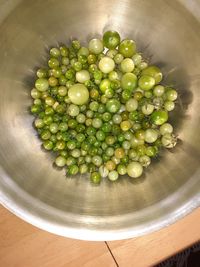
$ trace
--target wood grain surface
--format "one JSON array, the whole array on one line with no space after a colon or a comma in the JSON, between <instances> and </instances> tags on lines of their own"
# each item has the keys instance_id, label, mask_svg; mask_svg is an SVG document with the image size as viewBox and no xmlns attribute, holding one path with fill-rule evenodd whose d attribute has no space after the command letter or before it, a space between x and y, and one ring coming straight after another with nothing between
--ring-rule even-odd
<instances>
[{"instance_id":1,"label":"wood grain surface","mask_svg":"<svg viewBox=\"0 0 200 267\"><path fill-rule=\"evenodd\" d=\"M115 267L116 265L105 243L103 242L88 242L75 240L54 235L39 229L23 221L12 214L4 208L0 206L0 267L80 267L104 267Z\"/></svg>"},{"instance_id":2,"label":"wood grain surface","mask_svg":"<svg viewBox=\"0 0 200 267\"><path fill-rule=\"evenodd\" d=\"M191 214L174 224L161 230L148 235L143 236L138 238L127 240L122 241L108 242L110 248L117 262L120 267L150 267L185 248L196 242L200 240L200 207Z\"/></svg>"},{"instance_id":3,"label":"wood grain surface","mask_svg":"<svg viewBox=\"0 0 200 267\"><path fill-rule=\"evenodd\" d=\"M200 209L198 209L188 216L173 225L152 234L137 238L123 241L106 242L92 242L80 241L57 236L39 229L21 220L0 205L0 267L113 267L117 266L124 267L149 267L154 265L158 262L192 244L200 239Z\"/></svg>"}]
</instances>

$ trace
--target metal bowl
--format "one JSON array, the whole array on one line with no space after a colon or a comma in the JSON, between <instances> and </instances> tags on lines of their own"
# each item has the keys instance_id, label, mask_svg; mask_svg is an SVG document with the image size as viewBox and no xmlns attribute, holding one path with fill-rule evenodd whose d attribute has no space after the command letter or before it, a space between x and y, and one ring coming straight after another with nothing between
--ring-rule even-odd
<instances>
[{"instance_id":1,"label":"metal bowl","mask_svg":"<svg viewBox=\"0 0 200 267\"><path fill-rule=\"evenodd\" d=\"M200 117L199 113L200 99L200 6L199 1L176 0L172 1L156 0L152 1L130 0L58 0L31 0L27 1L11 0L2 0L0 4L0 124L0 197L1 203L21 218L45 230L64 236L87 240L113 240L134 237L157 230L174 222L188 213L200 204L200 169L199 165L200 153ZM171 117L179 138L178 147L169 151L163 151L159 157L148 169L141 179L136 180L126 177L114 183L103 181L100 186L94 186L90 184L87 177L66 178L64 170L60 171L52 167L53 157L50 153L45 153L41 148L41 144L32 125L33 117L28 113L31 102L30 91L33 86L36 68L45 63L48 47L67 42L72 38L80 38L83 44L91 37L100 35L104 30L113 29L119 31L123 37L129 37L134 39L138 45L138 50L143 52L145 57L154 63L160 66L165 76L164 83L172 85L178 89L180 97L176 109Z\"/></svg>"}]
</instances>

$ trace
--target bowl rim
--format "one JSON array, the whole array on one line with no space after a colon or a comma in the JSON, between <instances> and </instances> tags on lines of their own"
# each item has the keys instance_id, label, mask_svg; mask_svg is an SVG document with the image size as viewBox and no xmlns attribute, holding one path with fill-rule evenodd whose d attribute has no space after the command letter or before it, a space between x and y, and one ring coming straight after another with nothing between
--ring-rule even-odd
<instances>
[{"instance_id":1,"label":"bowl rim","mask_svg":"<svg viewBox=\"0 0 200 267\"><path fill-rule=\"evenodd\" d=\"M93 229L92 227L84 228L64 224L61 222L56 221L50 215L48 220L49 211L48 207L51 207L51 210L56 211L58 210L50 206L39 200L34 198L22 189L14 182L6 179L7 183L0 188L0 203L11 212L23 220L43 230L57 235L80 240L91 241L111 241L127 239L137 237L157 231L176 222L178 220L190 213L195 209L200 206L200 192L195 195L172 212L168 213L149 222L142 223L140 226L127 227L123 229L112 230L108 229ZM169 197L159 202L159 205L166 205ZM69 217L66 218L73 218L74 214L61 212ZM89 226L90 224L89 220L91 217L89 215L85 222ZM174 194L177 196L177 190Z\"/></svg>"}]
</instances>

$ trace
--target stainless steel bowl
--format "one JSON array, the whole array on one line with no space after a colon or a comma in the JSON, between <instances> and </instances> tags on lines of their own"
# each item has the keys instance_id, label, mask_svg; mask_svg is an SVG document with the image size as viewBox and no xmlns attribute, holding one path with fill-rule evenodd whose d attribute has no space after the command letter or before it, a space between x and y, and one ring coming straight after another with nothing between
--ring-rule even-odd
<instances>
[{"instance_id":1,"label":"stainless steel bowl","mask_svg":"<svg viewBox=\"0 0 200 267\"><path fill-rule=\"evenodd\" d=\"M1 203L21 218L45 230L61 235L74 238L89 240L111 240L128 238L151 232L159 229L174 222L191 211L200 204L200 169L199 165L200 153L200 117L199 113L200 99L200 4L198 0L170 0L166 1L162 0L108 0L31 0L27 1L13 0L0 0L0 7L0 157L0 199ZM45 153L41 148L41 144L32 126L33 117L29 114L30 98L30 91L33 85L35 69L44 63L47 55L47 49L59 43L67 42L72 38L80 38L83 43L91 36L97 36L107 29L114 29L120 32L123 37L131 37L137 42L139 51L143 51L146 58L160 66L166 77L164 82L178 88L180 97L172 120L180 140L176 148L171 151L163 151L160 157L149 168L141 179L135 180L127 178L121 179L115 183L103 181L100 186L92 186L86 177L66 178L64 172L52 168L53 156L49 153Z\"/></svg>"}]
</instances>

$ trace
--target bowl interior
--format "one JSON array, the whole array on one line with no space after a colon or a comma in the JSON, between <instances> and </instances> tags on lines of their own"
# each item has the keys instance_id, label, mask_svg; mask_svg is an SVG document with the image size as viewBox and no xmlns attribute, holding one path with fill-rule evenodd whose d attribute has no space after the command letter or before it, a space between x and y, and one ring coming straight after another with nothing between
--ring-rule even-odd
<instances>
[{"instance_id":1,"label":"bowl interior","mask_svg":"<svg viewBox=\"0 0 200 267\"><path fill-rule=\"evenodd\" d=\"M0 151L1 201L19 215L33 223L43 228L63 235L86 239L117 239L134 236L171 222L199 203L199 177L200 139L199 116L198 110L200 102L200 48L200 24L196 15L184 5L184 1L162 1L158 0L150 1L130 0L91 1L87 0L10 1L9 10L0 22L0 56L1 60L0 69ZM41 150L41 144L32 126L33 118L28 111L31 103L30 92L34 84L35 70L46 63L48 48L63 43L67 43L74 38L80 39L83 45L91 36L99 36L107 29L113 29L119 31L123 38L128 37L132 38L136 41L138 48L151 63L160 66L165 76L164 83L174 86L179 92L179 97L175 111L170 116L179 140L177 147L171 151L162 151L158 159L150 166L141 179L135 180L127 178L120 179L115 183L103 181L100 186L94 186L89 183L88 176L65 177L65 172L52 168L53 156Z\"/></svg>"}]
</instances>

